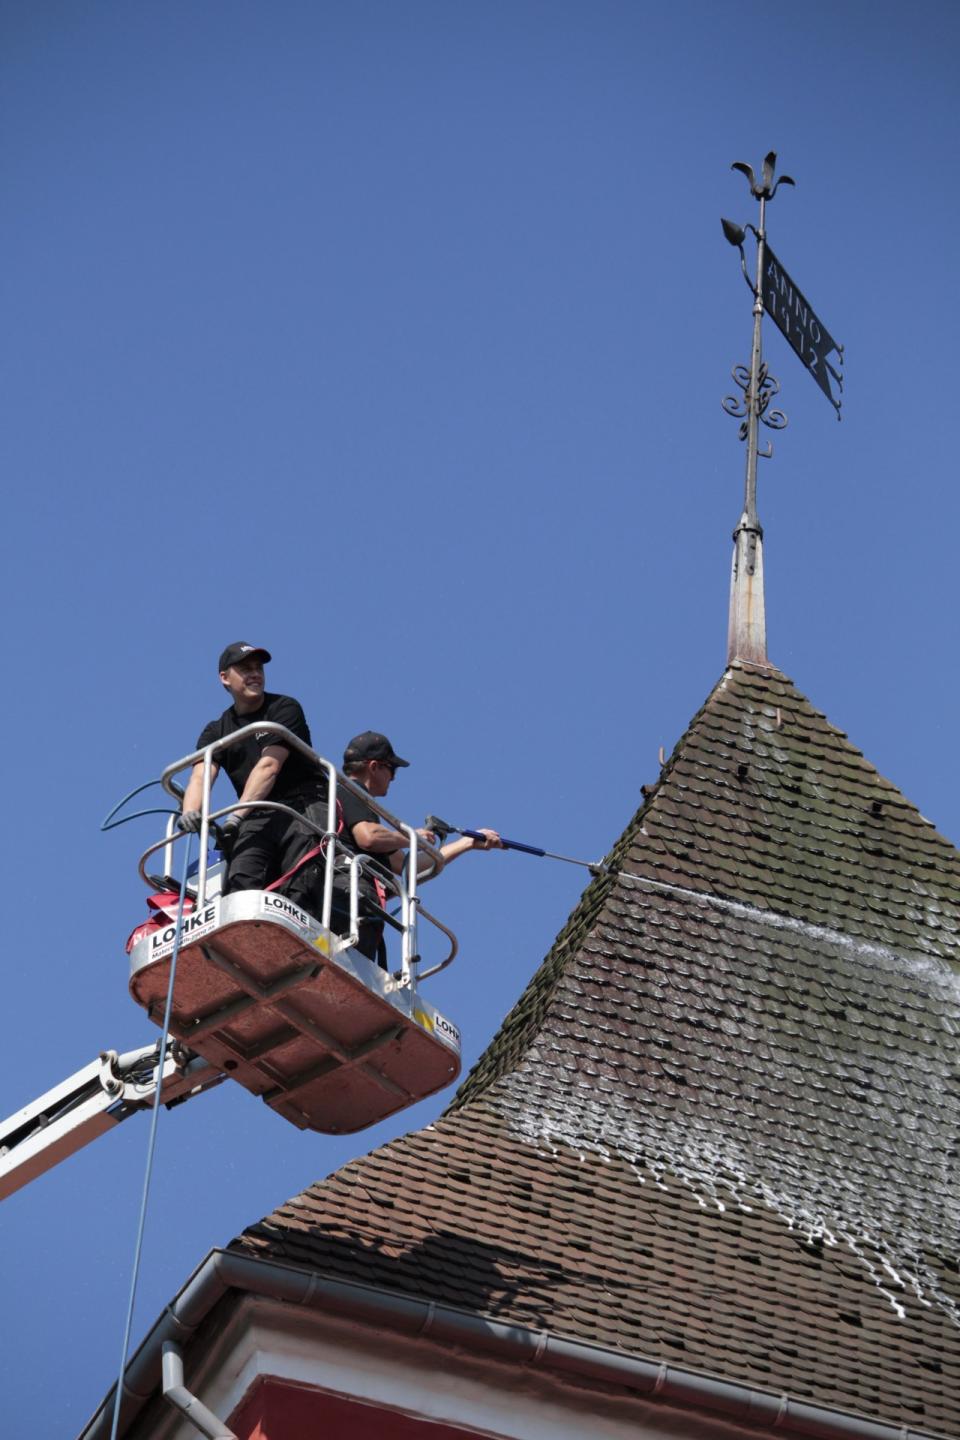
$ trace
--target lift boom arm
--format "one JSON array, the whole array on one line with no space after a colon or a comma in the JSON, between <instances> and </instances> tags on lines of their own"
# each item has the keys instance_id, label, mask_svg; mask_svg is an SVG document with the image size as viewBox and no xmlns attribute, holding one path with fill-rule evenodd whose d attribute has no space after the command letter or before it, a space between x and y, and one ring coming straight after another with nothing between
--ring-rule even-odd
<instances>
[{"instance_id":1,"label":"lift boom arm","mask_svg":"<svg viewBox=\"0 0 960 1440\"><path fill-rule=\"evenodd\" d=\"M4 1199L133 1114L151 1107L156 1099L168 1108L220 1083L226 1077L206 1061L172 1041L168 1044L157 1081L158 1042L123 1054L110 1050L0 1124L0 1199Z\"/></svg>"}]
</instances>

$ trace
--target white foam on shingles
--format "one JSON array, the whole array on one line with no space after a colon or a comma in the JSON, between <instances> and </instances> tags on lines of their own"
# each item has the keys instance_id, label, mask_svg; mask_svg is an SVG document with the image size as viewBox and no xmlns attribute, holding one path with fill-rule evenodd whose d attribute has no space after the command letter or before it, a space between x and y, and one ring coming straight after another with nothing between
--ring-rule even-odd
<instances>
[{"instance_id":1,"label":"white foam on shingles","mask_svg":"<svg viewBox=\"0 0 960 1440\"><path fill-rule=\"evenodd\" d=\"M960 1033L960 941L945 925L941 903L918 886L914 902L924 951L903 951L788 915L621 870L616 879L622 901L641 890L733 916L784 940L789 931L819 951L825 966L817 978L830 984L830 958L850 973L862 1005L894 1002L884 1030L862 1065L872 1080L859 1134L853 1105L843 1114L842 1087L859 1061L843 1055L843 1037L819 1030L813 1037L826 1066L834 1067L832 1091L812 1114L800 1114L787 1104L781 1113L782 1139L750 1130L748 1114L692 1104L679 1116L619 1080L602 1093L560 1066L549 1066L548 1076L525 1067L498 1082L509 1123L523 1140L551 1151L626 1163L639 1183L666 1189L682 1185L704 1210L766 1211L807 1242L847 1250L900 1319L907 1317L903 1297L911 1292L921 1304L939 1309L960 1329L960 1313L924 1253L955 1254L960 1236L960 1208L948 1148L960 1128L960 1098L946 1084L948 1055L939 1042ZM923 1024L938 1032L936 1050L897 1045L896 993ZM770 731L765 710L745 720L745 738ZM716 690L723 693L735 678L729 667ZM791 1130L804 1132L805 1146L791 1143ZM813 1073L805 1095L813 1097ZM925 1074L929 1055L937 1061Z\"/></svg>"},{"instance_id":2,"label":"white foam on shingles","mask_svg":"<svg viewBox=\"0 0 960 1440\"><path fill-rule=\"evenodd\" d=\"M605 1096L604 1103L576 1081L552 1106L535 1109L530 1104L530 1094L521 1075L500 1082L508 1090L517 1084L516 1107L509 1105L509 1121L518 1138L559 1155L563 1150L627 1163L638 1181L669 1193L673 1181L679 1181L705 1210L727 1211L731 1206L745 1214L770 1211L807 1243L847 1249L901 1320L907 1313L896 1291L911 1290L922 1304L939 1308L960 1329L960 1309L941 1289L938 1277L923 1259L922 1248L932 1237L919 1234L893 1241L877 1238L882 1230L864 1215L857 1220L860 1196L853 1179L846 1185L824 1184L822 1194L804 1193L802 1185L792 1186L788 1156L778 1177L762 1175L753 1156L743 1152L732 1135L698 1133L675 1122L645 1129L638 1122L638 1112Z\"/></svg>"},{"instance_id":3,"label":"white foam on shingles","mask_svg":"<svg viewBox=\"0 0 960 1440\"><path fill-rule=\"evenodd\" d=\"M709 906L775 933L791 932L809 943L797 947L803 966L776 965L779 991L796 984L799 1003L811 977L831 989L842 976L841 999L880 1020L872 1047L861 1055L816 1010L806 1006L810 1054L818 1057L820 1072L808 1071L804 1111L780 1099L780 1113L762 1107L752 1128L748 1117L765 1069L758 1061L742 1075L728 1070L725 1092L743 1095L743 1106L724 1108L697 1102L710 1083L692 1089L682 1117L634 1089L638 1075L629 1069L601 1092L560 1065L548 1062L548 1081L537 1063L500 1082L509 1090L509 1120L529 1142L628 1163L639 1180L663 1187L680 1181L704 1208L749 1210L760 1205L809 1241L847 1248L899 1316L905 1313L898 1295L911 1290L922 1304L937 1306L960 1328L960 1308L945 1292L923 1253L952 1255L960 1238L960 1204L948 1145L960 1128L960 1097L948 1083L960 1022L960 979L948 963L854 938L833 929L642 877L628 876L625 887L667 892L686 905ZM897 1038L905 1013L927 1033L916 1047ZM741 1068L744 1059L721 1042L712 1054L725 1066ZM791 1059L774 1061L772 1080L781 1064L792 1067ZM805 1144L791 1144L791 1133L801 1132ZM800 1035L787 1048L807 1048ZM777 1030L763 1037L778 1047Z\"/></svg>"},{"instance_id":4,"label":"white foam on shingles","mask_svg":"<svg viewBox=\"0 0 960 1440\"><path fill-rule=\"evenodd\" d=\"M947 961L916 952L903 953L892 948L845 934L830 927L816 925L779 912L770 911L741 902L623 871L617 877L629 890L635 886L673 895L780 930L794 932L817 942L836 945L848 953L863 959L876 962L901 975L913 974L941 985L960 1000L960 973Z\"/></svg>"}]
</instances>

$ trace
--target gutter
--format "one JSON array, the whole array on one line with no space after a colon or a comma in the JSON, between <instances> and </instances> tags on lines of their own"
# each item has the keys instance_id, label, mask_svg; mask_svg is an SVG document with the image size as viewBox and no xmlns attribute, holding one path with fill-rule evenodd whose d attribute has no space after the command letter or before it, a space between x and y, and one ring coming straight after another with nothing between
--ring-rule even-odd
<instances>
[{"instance_id":1,"label":"gutter","mask_svg":"<svg viewBox=\"0 0 960 1440\"><path fill-rule=\"evenodd\" d=\"M814 1440L951 1440L947 1437L811 1404L768 1391L551 1334L495 1321L474 1313L364 1284L334 1280L298 1267L220 1249L211 1251L153 1326L126 1367L117 1440L130 1433L139 1413L163 1388L163 1353L179 1352L194 1337L215 1305L231 1290L278 1301L448 1345L455 1345L505 1362L535 1366L560 1375L620 1388L679 1407L702 1410L758 1428ZM77 1440L109 1440L115 1390L113 1386Z\"/></svg>"}]
</instances>

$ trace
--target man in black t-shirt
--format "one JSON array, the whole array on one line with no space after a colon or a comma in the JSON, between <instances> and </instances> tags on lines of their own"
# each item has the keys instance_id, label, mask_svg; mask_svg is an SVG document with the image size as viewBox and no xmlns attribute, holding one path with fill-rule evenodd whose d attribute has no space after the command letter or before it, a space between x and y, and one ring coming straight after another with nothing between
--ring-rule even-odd
<instances>
[{"instance_id":1,"label":"man in black t-shirt","mask_svg":"<svg viewBox=\"0 0 960 1440\"><path fill-rule=\"evenodd\" d=\"M279 802L305 815L326 796L326 779L313 763L269 731L252 734L216 753L211 769L212 781L223 767L241 801L267 800ZM222 829L229 862L224 891L261 889L288 871L316 842L315 834L283 812L267 809L256 809L234 814ZM259 721L279 722L305 743L312 744L301 705L294 698L265 692L263 665L271 659L269 651L240 641L226 647L219 659L219 678L233 701L226 711L203 729L197 742L197 750ZM185 791L179 827L183 831L199 831L203 762L194 766ZM295 875L285 889L300 904ZM320 805L313 814L324 814Z\"/></svg>"},{"instance_id":2,"label":"man in black t-shirt","mask_svg":"<svg viewBox=\"0 0 960 1440\"><path fill-rule=\"evenodd\" d=\"M365 855L388 871L400 873L406 860L405 852L409 844L408 836L384 824L373 808L341 786L337 792L343 820L341 842L355 853ZM388 738L378 732L367 731L353 738L345 748L342 771L374 798L385 797L398 768L409 766L409 762L396 755ZM365 868L359 887L361 906L360 938L356 949L387 969L382 920L363 918L364 900L368 910L374 905L384 908L386 893L373 867ZM493 830L484 829L478 832L485 837L482 841L464 837L440 846L440 853L447 863L468 850L502 848L501 836ZM343 933L348 915L347 878L340 873L335 892L332 925ZM417 829L418 836L431 846L436 844L436 835L431 830Z\"/></svg>"}]
</instances>

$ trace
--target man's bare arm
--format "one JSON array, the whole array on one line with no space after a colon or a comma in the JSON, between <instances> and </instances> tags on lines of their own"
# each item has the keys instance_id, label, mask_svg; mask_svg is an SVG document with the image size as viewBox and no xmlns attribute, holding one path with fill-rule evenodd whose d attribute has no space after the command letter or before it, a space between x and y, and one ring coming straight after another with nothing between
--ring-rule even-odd
<instances>
[{"instance_id":1,"label":"man's bare arm","mask_svg":"<svg viewBox=\"0 0 960 1440\"><path fill-rule=\"evenodd\" d=\"M182 804L182 813L200 810L202 800L203 782L203 761L195 764L191 772L185 791ZM211 787L219 772L219 767L214 761L211 765Z\"/></svg>"},{"instance_id":2,"label":"man's bare arm","mask_svg":"<svg viewBox=\"0 0 960 1440\"><path fill-rule=\"evenodd\" d=\"M409 841L407 835L376 822L361 821L352 827L352 834L356 843L360 848L375 854L391 855L408 847ZM424 829L418 829L416 833L425 843L434 844L436 840L434 832Z\"/></svg>"},{"instance_id":3,"label":"man's bare arm","mask_svg":"<svg viewBox=\"0 0 960 1440\"><path fill-rule=\"evenodd\" d=\"M242 803L268 799L278 775L289 753L284 746L266 746L250 773L233 814L238 813Z\"/></svg>"}]
</instances>

